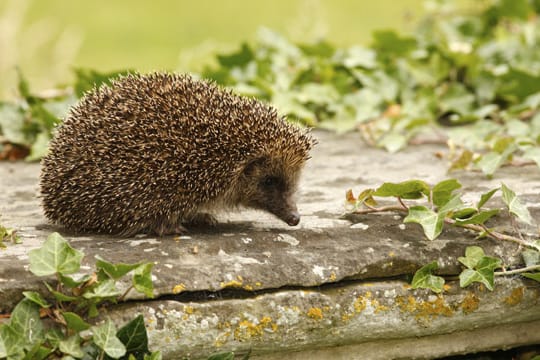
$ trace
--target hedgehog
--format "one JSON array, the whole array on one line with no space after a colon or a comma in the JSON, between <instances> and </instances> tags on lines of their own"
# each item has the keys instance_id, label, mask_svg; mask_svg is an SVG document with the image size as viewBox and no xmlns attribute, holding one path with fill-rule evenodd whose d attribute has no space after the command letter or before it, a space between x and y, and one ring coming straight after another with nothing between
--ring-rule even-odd
<instances>
[{"instance_id":1,"label":"hedgehog","mask_svg":"<svg viewBox=\"0 0 540 360\"><path fill-rule=\"evenodd\" d=\"M185 233L190 226L216 224L215 213L243 208L252 208L267 211L291 226L297 225L301 219L294 200L300 175L315 142L310 131L292 124L272 106L256 99L239 96L209 80L198 80L186 74L157 72L145 75L136 73L122 76L87 93L69 112L63 123L57 128L46 155L43 159L40 180L41 196L45 216L52 222L79 233L103 233L128 237L141 233L154 233L160 236Z\"/></svg>"}]
</instances>

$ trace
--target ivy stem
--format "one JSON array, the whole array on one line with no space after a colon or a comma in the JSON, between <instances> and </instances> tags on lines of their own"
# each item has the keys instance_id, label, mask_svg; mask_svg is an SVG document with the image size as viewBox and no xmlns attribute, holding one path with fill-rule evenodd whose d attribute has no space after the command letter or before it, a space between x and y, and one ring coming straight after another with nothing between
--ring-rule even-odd
<instances>
[{"instance_id":1,"label":"ivy stem","mask_svg":"<svg viewBox=\"0 0 540 360\"><path fill-rule=\"evenodd\" d=\"M518 274L531 271L540 270L540 265L533 265L531 266L530 266L513 270L506 271L494 272L494 275L497 276L504 276L509 275Z\"/></svg>"},{"instance_id":2,"label":"ivy stem","mask_svg":"<svg viewBox=\"0 0 540 360\"><path fill-rule=\"evenodd\" d=\"M513 242L525 247L539 250L536 246L523 239L508 235L495 231L490 230L483 225L473 224L462 224L464 225L457 224L456 220L445 216L444 222L449 225L465 228L480 234L485 233L489 237L496 240L507 241ZM363 209L356 209L351 213L359 215L380 212L394 212L407 213L409 209L398 196L397 198L400 205L393 205L378 207L372 207L366 204L363 204L367 207Z\"/></svg>"},{"instance_id":3,"label":"ivy stem","mask_svg":"<svg viewBox=\"0 0 540 360\"><path fill-rule=\"evenodd\" d=\"M407 208L403 208L403 206L399 206L393 205L378 207L377 208L366 205L367 209L357 209L352 212L354 214L366 214L378 212L389 212L393 211L400 212L407 212L408 210Z\"/></svg>"},{"instance_id":4,"label":"ivy stem","mask_svg":"<svg viewBox=\"0 0 540 360\"><path fill-rule=\"evenodd\" d=\"M484 232L490 237L497 240L508 241L513 242L526 247L531 248L535 246L522 239L518 238L498 232L489 230L485 226L474 224L466 224L462 225L456 224L456 220L449 218L445 218L444 220L447 224L461 227L480 233Z\"/></svg>"},{"instance_id":5,"label":"ivy stem","mask_svg":"<svg viewBox=\"0 0 540 360\"><path fill-rule=\"evenodd\" d=\"M403 210L408 211L409 209L409 208L403 201L401 197L397 197L397 199L400 204L403 208Z\"/></svg>"},{"instance_id":6,"label":"ivy stem","mask_svg":"<svg viewBox=\"0 0 540 360\"><path fill-rule=\"evenodd\" d=\"M131 290L135 286L131 285L117 300L118 301L120 302L124 300L127 295Z\"/></svg>"}]
</instances>

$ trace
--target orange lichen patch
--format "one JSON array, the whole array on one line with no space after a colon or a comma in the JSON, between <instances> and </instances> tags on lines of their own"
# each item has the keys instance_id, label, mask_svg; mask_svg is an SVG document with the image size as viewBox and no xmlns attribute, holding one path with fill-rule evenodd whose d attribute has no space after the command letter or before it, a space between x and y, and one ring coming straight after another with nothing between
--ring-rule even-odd
<instances>
[{"instance_id":1,"label":"orange lichen patch","mask_svg":"<svg viewBox=\"0 0 540 360\"><path fill-rule=\"evenodd\" d=\"M307 315L309 317L316 320L321 320L323 317L323 313L322 309L313 307L308 310Z\"/></svg>"},{"instance_id":2,"label":"orange lichen patch","mask_svg":"<svg viewBox=\"0 0 540 360\"><path fill-rule=\"evenodd\" d=\"M440 316L444 316L448 317L453 316L454 310L450 306L446 304L443 297L440 295L433 300L421 301L417 301L414 297L410 296L406 298L402 297L398 297L397 300L398 306L402 312L407 312L415 315L416 320L428 320Z\"/></svg>"},{"instance_id":3,"label":"orange lichen patch","mask_svg":"<svg viewBox=\"0 0 540 360\"><path fill-rule=\"evenodd\" d=\"M524 287L520 287L515 289L514 289L509 296L504 299L504 301L507 305L514 306L518 304L523 300L524 294Z\"/></svg>"},{"instance_id":4,"label":"orange lichen patch","mask_svg":"<svg viewBox=\"0 0 540 360\"><path fill-rule=\"evenodd\" d=\"M394 257L395 256L395 252L392 251L388 253L389 258L390 257Z\"/></svg>"},{"instance_id":5,"label":"orange lichen patch","mask_svg":"<svg viewBox=\"0 0 540 360\"><path fill-rule=\"evenodd\" d=\"M243 288L244 290L249 291L253 291L253 286L249 285L244 285Z\"/></svg>"},{"instance_id":6,"label":"orange lichen patch","mask_svg":"<svg viewBox=\"0 0 540 360\"><path fill-rule=\"evenodd\" d=\"M454 312L445 302L442 296L437 296L434 301L423 301L419 303L419 311L416 316L419 318L435 317L440 315L448 317L452 316Z\"/></svg>"},{"instance_id":7,"label":"orange lichen patch","mask_svg":"<svg viewBox=\"0 0 540 360\"><path fill-rule=\"evenodd\" d=\"M262 288L262 283L260 282L255 282L255 286L260 288L261 286Z\"/></svg>"},{"instance_id":8,"label":"orange lichen patch","mask_svg":"<svg viewBox=\"0 0 540 360\"><path fill-rule=\"evenodd\" d=\"M374 309L374 313L376 314L382 311L386 311L389 310L389 307L384 305L381 305L379 301L376 299L372 299L371 301L371 305Z\"/></svg>"},{"instance_id":9,"label":"orange lichen patch","mask_svg":"<svg viewBox=\"0 0 540 360\"><path fill-rule=\"evenodd\" d=\"M175 285L172 290L173 295L174 294L178 294L182 292L186 289L186 286L182 283Z\"/></svg>"},{"instance_id":10,"label":"orange lichen patch","mask_svg":"<svg viewBox=\"0 0 540 360\"><path fill-rule=\"evenodd\" d=\"M460 306L464 314L468 314L478 309L480 301L477 295L471 292L469 292L465 297L461 303Z\"/></svg>"},{"instance_id":11,"label":"orange lichen patch","mask_svg":"<svg viewBox=\"0 0 540 360\"><path fill-rule=\"evenodd\" d=\"M396 299L397 304L399 308L402 312L407 312L412 313L416 311L417 307L417 303L416 299L412 296L404 297L399 295Z\"/></svg>"},{"instance_id":12,"label":"orange lichen patch","mask_svg":"<svg viewBox=\"0 0 540 360\"><path fill-rule=\"evenodd\" d=\"M444 284L443 286L443 290L446 292L448 292L450 289L451 291L452 285L448 284Z\"/></svg>"},{"instance_id":13,"label":"orange lichen patch","mask_svg":"<svg viewBox=\"0 0 540 360\"><path fill-rule=\"evenodd\" d=\"M220 285L221 288L242 288L243 285L241 281L236 280L232 280L228 282L221 282Z\"/></svg>"},{"instance_id":14,"label":"orange lichen patch","mask_svg":"<svg viewBox=\"0 0 540 360\"><path fill-rule=\"evenodd\" d=\"M273 332L277 331L278 327L277 324L272 322L272 318L265 316L258 321L258 323L254 323L248 320L244 320L240 322L234 331L234 339L238 341L243 341L248 340L255 337L261 337L263 334L265 329L271 330Z\"/></svg>"},{"instance_id":15,"label":"orange lichen patch","mask_svg":"<svg viewBox=\"0 0 540 360\"><path fill-rule=\"evenodd\" d=\"M185 313L189 314L193 314L194 312L194 308L191 306L185 305L183 310L184 310Z\"/></svg>"},{"instance_id":16,"label":"orange lichen patch","mask_svg":"<svg viewBox=\"0 0 540 360\"><path fill-rule=\"evenodd\" d=\"M356 298L353 304L355 312L357 313L361 313L366 307L368 302L368 299L365 299L368 297L366 293L366 297L360 296Z\"/></svg>"},{"instance_id":17,"label":"orange lichen patch","mask_svg":"<svg viewBox=\"0 0 540 360\"><path fill-rule=\"evenodd\" d=\"M265 317L261 318L260 323L261 325L265 326L271 323L272 322L272 318L268 316L263 316Z\"/></svg>"},{"instance_id":18,"label":"orange lichen patch","mask_svg":"<svg viewBox=\"0 0 540 360\"><path fill-rule=\"evenodd\" d=\"M228 340L232 333L231 331L227 331L222 334L221 333L218 337L214 342L214 344L216 347L220 347L224 345Z\"/></svg>"},{"instance_id":19,"label":"orange lichen patch","mask_svg":"<svg viewBox=\"0 0 540 360\"><path fill-rule=\"evenodd\" d=\"M337 277L335 273L336 272L332 272L330 275L329 280L331 281L335 281Z\"/></svg>"}]
</instances>

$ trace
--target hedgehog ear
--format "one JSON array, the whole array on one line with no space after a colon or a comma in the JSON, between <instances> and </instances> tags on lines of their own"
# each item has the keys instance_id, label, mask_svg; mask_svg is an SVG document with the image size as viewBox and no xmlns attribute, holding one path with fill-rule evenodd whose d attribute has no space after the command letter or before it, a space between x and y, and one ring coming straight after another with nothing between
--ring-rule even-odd
<instances>
[{"instance_id":1,"label":"hedgehog ear","mask_svg":"<svg viewBox=\"0 0 540 360\"><path fill-rule=\"evenodd\" d=\"M258 168L260 168L268 161L267 157L262 156L264 157L260 157L249 160L245 166L243 172L244 175L248 176L252 175L256 172Z\"/></svg>"}]
</instances>

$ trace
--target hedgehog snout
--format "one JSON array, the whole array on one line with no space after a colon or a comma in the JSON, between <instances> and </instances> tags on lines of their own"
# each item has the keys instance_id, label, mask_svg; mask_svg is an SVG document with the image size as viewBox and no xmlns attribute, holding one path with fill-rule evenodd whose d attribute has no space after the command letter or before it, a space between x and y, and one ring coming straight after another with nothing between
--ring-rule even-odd
<instances>
[{"instance_id":1,"label":"hedgehog snout","mask_svg":"<svg viewBox=\"0 0 540 360\"><path fill-rule=\"evenodd\" d=\"M300 214L297 212L299 211L293 211L285 218L285 222L290 226L294 226L299 224L298 223L300 222Z\"/></svg>"}]
</instances>

